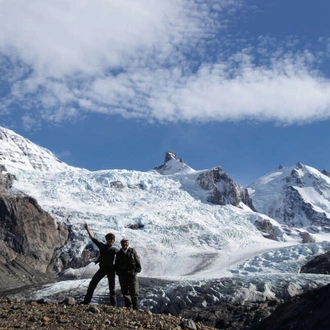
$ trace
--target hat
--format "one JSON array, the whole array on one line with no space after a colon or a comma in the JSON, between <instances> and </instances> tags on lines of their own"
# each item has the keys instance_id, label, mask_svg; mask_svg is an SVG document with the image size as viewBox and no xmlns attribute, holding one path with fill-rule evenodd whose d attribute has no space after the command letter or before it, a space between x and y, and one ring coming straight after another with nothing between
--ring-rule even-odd
<instances>
[{"instance_id":1,"label":"hat","mask_svg":"<svg viewBox=\"0 0 330 330\"><path fill-rule=\"evenodd\" d=\"M129 239L127 238L122 238L121 242L129 241Z\"/></svg>"}]
</instances>

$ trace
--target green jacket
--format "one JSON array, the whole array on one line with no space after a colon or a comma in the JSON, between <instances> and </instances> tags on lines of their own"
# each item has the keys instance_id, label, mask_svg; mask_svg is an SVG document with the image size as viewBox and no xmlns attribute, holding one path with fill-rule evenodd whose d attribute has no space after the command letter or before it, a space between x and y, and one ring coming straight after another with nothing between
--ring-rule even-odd
<instances>
[{"instance_id":1,"label":"green jacket","mask_svg":"<svg viewBox=\"0 0 330 330\"><path fill-rule=\"evenodd\" d=\"M122 276L120 275L126 276L124 275L134 276L141 271L141 264L140 259L136 252L134 248L128 248L128 250L126 254L121 248L119 251L116 256L115 265L115 270L117 274L117 275Z\"/></svg>"}]
</instances>

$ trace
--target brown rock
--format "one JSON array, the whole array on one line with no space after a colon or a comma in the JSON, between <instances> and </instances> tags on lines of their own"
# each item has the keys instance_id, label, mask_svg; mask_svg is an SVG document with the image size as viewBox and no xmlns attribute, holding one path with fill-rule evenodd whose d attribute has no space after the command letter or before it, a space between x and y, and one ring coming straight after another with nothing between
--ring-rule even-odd
<instances>
[{"instance_id":1,"label":"brown rock","mask_svg":"<svg viewBox=\"0 0 330 330\"><path fill-rule=\"evenodd\" d=\"M0 288L8 288L17 287L28 284L46 282L54 279L56 272L50 267L55 250L65 244L67 237L67 231L63 228L58 230L54 220L47 212L43 211L35 199L31 197L19 193L13 194L7 194L3 192L0 195Z\"/></svg>"}]
</instances>

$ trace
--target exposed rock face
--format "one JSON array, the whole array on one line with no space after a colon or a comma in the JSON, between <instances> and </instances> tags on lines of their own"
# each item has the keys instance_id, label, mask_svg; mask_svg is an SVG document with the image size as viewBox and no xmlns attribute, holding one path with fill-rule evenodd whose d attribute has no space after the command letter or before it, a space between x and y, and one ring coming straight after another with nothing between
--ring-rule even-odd
<instances>
[{"instance_id":1,"label":"exposed rock face","mask_svg":"<svg viewBox=\"0 0 330 330\"><path fill-rule=\"evenodd\" d=\"M168 161L172 159L177 160L179 159L177 158L176 154L171 151L167 151L165 154L164 164L168 162Z\"/></svg>"},{"instance_id":2,"label":"exposed rock face","mask_svg":"<svg viewBox=\"0 0 330 330\"><path fill-rule=\"evenodd\" d=\"M52 259L55 249L64 245L68 237L68 233L65 226L61 226L57 228L53 218L47 212L43 211L34 198L15 192L10 192L10 194L4 190L0 195L0 287L20 286L26 284L50 281L55 275L51 263L56 261Z\"/></svg>"},{"instance_id":3,"label":"exposed rock face","mask_svg":"<svg viewBox=\"0 0 330 330\"><path fill-rule=\"evenodd\" d=\"M320 212L316 211L312 204L304 201L298 190L294 187L290 186L285 186L285 197L283 201L284 205L283 209L278 211L282 213L281 215L285 224L295 227L304 227L310 223L314 225L323 227L329 225L329 220L324 212ZM299 183L302 179L298 179Z\"/></svg>"},{"instance_id":4,"label":"exposed rock face","mask_svg":"<svg viewBox=\"0 0 330 330\"><path fill-rule=\"evenodd\" d=\"M247 190L236 183L223 171L221 167L217 167L205 172L200 174L197 179L197 182L200 187L209 192L207 199L207 201L213 204L222 205L230 204L234 206L239 206L241 202L248 206L255 212L255 209L250 198Z\"/></svg>"},{"instance_id":5,"label":"exposed rock face","mask_svg":"<svg viewBox=\"0 0 330 330\"><path fill-rule=\"evenodd\" d=\"M307 232L300 232L299 234L302 239L302 243L314 243L315 241L314 237Z\"/></svg>"},{"instance_id":6,"label":"exposed rock face","mask_svg":"<svg viewBox=\"0 0 330 330\"><path fill-rule=\"evenodd\" d=\"M309 291L303 294L294 297L285 303L279 306L269 317L265 319L256 326L251 329L256 330L276 330L299 329L309 330L324 329L330 329L330 317L329 319L330 302L329 298L330 294L330 284L327 286Z\"/></svg>"},{"instance_id":7,"label":"exposed rock face","mask_svg":"<svg viewBox=\"0 0 330 330\"><path fill-rule=\"evenodd\" d=\"M258 219L255 223L255 225L260 231L264 233L264 236L270 239L277 241L279 240L277 236L274 228L270 221L267 219Z\"/></svg>"},{"instance_id":8,"label":"exposed rock face","mask_svg":"<svg viewBox=\"0 0 330 330\"><path fill-rule=\"evenodd\" d=\"M330 274L330 251L326 253L318 256L311 260L305 265L301 268L300 272L303 273L325 274Z\"/></svg>"}]
</instances>

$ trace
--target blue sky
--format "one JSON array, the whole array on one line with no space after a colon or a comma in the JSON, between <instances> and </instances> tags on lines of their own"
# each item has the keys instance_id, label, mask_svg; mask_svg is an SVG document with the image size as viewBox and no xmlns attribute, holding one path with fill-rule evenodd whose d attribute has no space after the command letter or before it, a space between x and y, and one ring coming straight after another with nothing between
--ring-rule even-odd
<instances>
[{"instance_id":1,"label":"blue sky","mask_svg":"<svg viewBox=\"0 0 330 330\"><path fill-rule=\"evenodd\" d=\"M197 170L220 166L240 184L247 185L257 178L271 171L280 164L288 167L300 162L317 168L330 170L329 135L330 99L330 23L328 17L330 6L327 1L285 0L219 0L164 1L150 0L99 0L25 1L0 1L0 125L10 128L34 142L49 149L68 164L92 170L122 168L146 171L162 163L166 150L172 150L190 166Z\"/></svg>"}]
</instances>

